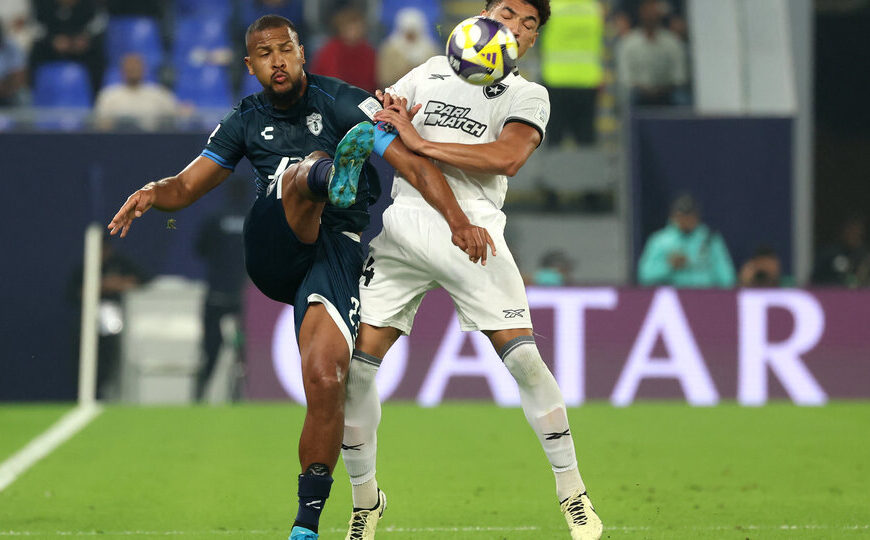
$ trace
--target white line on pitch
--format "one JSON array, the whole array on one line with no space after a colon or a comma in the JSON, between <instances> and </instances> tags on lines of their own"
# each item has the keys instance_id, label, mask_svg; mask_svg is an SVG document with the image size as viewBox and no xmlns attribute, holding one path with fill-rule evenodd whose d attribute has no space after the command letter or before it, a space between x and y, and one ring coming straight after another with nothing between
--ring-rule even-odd
<instances>
[{"instance_id":1,"label":"white line on pitch","mask_svg":"<svg viewBox=\"0 0 870 540\"><path fill-rule=\"evenodd\" d=\"M162 531L133 530L129 531L30 531L0 530L0 537L29 536L102 536L106 537L117 536L168 536L205 535L223 536L232 535L259 536L274 536L278 530L241 530L221 529L219 530L185 531L178 530ZM690 531L753 530L760 531L791 530L815 530L848 531L870 530L870 524L842 525L828 525L818 524L796 525L783 524L785 525L755 525L705 526L662 528L661 531ZM540 527L532 526L503 527L493 526L458 526L456 527L384 527L381 533L419 533L423 532L444 533L469 532L513 532L542 530ZM605 531L634 532L655 532L661 529L651 526L605 526ZM326 533L344 533L346 529L331 528L320 530Z\"/></svg>"},{"instance_id":2,"label":"white line on pitch","mask_svg":"<svg viewBox=\"0 0 870 540\"><path fill-rule=\"evenodd\" d=\"M0 492L11 484L22 474L32 466L77 433L102 412L102 407L96 404L90 404L77 407L65 415L46 431L32 440L22 449L0 464ZM1 531L0 535L9 535Z\"/></svg>"}]
</instances>

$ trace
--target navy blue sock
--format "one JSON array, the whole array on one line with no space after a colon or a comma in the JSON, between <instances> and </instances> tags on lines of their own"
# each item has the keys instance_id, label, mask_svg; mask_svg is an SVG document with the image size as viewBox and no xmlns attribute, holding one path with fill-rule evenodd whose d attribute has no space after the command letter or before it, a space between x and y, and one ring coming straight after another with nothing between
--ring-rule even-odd
<instances>
[{"instance_id":1,"label":"navy blue sock","mask_svg":"<svg viewBox=\"0 0 870 540\"><path fill-rule=\"evenodd\" d=\"M312 464L298 479L298 490L299 506L294 526L302 526L314 532L318 532L319 520L320 516L330 492L333 479L328 472L328 467L322 464Z\"/></svg>"},{"instance_id":2,"label":"navy blue sock","mask_svg":"<svg viewBox=\"0 0 870 540\"><path fill-rule=\"evenodd\" d=\"M316 195L326 197L330 178L330 171L334 161L330 158L321 158L312 165L308 173L307 180L307 184L310 191Z\"/></svg>"}]
</instances>

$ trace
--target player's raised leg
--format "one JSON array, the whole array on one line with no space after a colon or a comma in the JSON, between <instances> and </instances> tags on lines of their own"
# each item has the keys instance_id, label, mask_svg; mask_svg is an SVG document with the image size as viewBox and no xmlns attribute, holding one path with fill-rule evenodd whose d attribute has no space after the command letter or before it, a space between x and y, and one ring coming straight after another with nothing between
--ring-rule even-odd
<instances>
[{"instance_id":1,"label":"player's raised leg","mask_svg":"<svg viewBox=\"0 0 870 540\"><path fill-rule=\"evenodd\" d=\"M524 328L485 332L518 385L523 410L528 421L538 437L555 475L557 494L561 509L567 521L574 540L597 540L601 537L603 526L586 494L586 488L579 473L573 440L561 391L552 374L544 362L536 345L531 329Z\"/></svg>"},{"instance_id":2,"label":"player's raised leg","mask_svg":"<svg viewBox=\"0 0 870 540\"><path fill-rule=\"evenodd\" d=\"M349 130L337 145L334 159L322 151L311 152L303 161L289 167L282 175L279 186L286 219L296 235L302 242L313 243L317 238L320 222L320 216L326 203L342 208L347 208L355 202L359 177L363 165L373 150L374 138L374 129L370 122L361 122Z\"/></svg>"}]
</instances>

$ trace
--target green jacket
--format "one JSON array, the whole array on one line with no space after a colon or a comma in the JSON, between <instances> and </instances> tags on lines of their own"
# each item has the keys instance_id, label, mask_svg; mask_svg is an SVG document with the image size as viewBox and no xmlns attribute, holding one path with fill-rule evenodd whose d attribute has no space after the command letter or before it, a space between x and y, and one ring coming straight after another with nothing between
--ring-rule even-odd
<instances>
[{"instance_id":1,"label":"green jacket","mask_svg":"<svg viewBox=\"0 0 870 540\"><path fill-rule=\"evenodd\" d=\"M646 243L638 265L638 282L644 286L663 285L691 288L724 287L734 287L736 280L735 269L722 236L703 224L698 225L690 234L684 234L675 224L671 223L653 234ZM673 268L669 260L672 253L682 253L687 259L686 265L679 269Z\"/></svg>"}]
</instances>

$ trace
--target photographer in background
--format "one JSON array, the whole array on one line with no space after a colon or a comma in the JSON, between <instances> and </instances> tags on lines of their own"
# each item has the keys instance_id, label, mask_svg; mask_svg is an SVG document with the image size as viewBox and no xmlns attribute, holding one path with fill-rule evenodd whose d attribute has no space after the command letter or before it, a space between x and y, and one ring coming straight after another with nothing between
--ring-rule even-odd
<instances>
[{"instance_id":1,"label":"photographer in background","mask_svg":"<svg viewBox=\"0 0 870 540\"><path fill-rule=\"evenodd\" d=\"M676 287L699 288L720 287L724 288L733 287L736 281L734 266L723 238L720 234L701 222L700 210L694 198L689 195L681 195L672 203L669 224L664 228L654 233L648 240L641 255L638 267L638 283L647 286L668 285Z\"/></svg>"}]
</instances>

